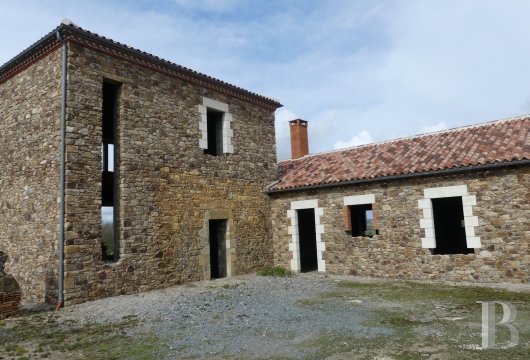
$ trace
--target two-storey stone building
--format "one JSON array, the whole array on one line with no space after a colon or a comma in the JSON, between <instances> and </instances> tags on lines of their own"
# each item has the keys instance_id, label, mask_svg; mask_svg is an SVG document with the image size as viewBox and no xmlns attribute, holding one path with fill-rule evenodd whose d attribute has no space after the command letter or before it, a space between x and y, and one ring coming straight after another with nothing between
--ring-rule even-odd
<instances>
[{"instance_id":1,"label":"two-storey stone building","mask_svg":"<svg viewBox=\"0 0 530 360\"><path fill-rule=\"evenodd\" d=\"M7 256L5 271L19 281L25 303L57 302L57 291L62 292L67 303L72 304L103 297L149 290L181 283L250 272L273 261L268 197L262 190L277 177L273 112L281 105L276 101L250 92L87 31L65 21L57 28L0 68L0 252Z\"/></svg>"}]
</instances>

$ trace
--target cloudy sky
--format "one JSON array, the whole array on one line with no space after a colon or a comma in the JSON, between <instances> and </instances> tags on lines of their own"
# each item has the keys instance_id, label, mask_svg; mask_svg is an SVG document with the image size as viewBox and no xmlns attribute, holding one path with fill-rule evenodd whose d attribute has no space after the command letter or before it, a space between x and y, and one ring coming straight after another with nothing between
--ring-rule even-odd
<instances>
[{"instance_id":1,"label":"cloudy sky","mask_svg":"<svg viewBox=\"0 0 530 360\"><path fill-rule=\"evenodd\" d=\"M94 0L88 1L0 0L0 63L4 63L51 30L65 17L84 28L242 87L280 100L285 106L276 112L278 157L289 158L287 121L296 118L308 119L310 128L310 152L317 152L530 113L530 37L527 23L530 15L530 0L494 0L343 0Z\"/></svg>"}]
</instances>

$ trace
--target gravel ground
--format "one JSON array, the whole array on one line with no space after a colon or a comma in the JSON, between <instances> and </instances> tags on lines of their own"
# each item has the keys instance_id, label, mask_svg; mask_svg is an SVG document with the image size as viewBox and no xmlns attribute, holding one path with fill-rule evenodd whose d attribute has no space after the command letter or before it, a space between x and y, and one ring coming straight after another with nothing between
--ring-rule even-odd
<instances>
[{"instance_id":1,"label":"gravel ground","mask_svg":"<svg viewBox=\"0 0 530 360\"><path fill-rule=\"evenodd\" d=\"M152 334L163 341L165 348L160 350L160 358L285 358L294 359L315 357L313 348L303 345L314 339L329 334L370 338L377 334L389 334L389 328L364 325L367 316L373 309L373 303L353 298L329 297L319 302L320 297L340 290L337 284L342 281L369 282L384 282L389 280L358 278L309 273L283 278L265 277L254 275L241 276L213 281L206 281L138 294L105 299L68 307L59 313L59 321L73 320L78 323L99 323L118 322L123 319L136 318L139 325L133 331L137 334ZM491 286L519 292L530 292L530 285L505 285Z\"/></svg>"},{"instance_id":2,"label":"gravel ground","mask_svg":"<svg viewBox=\"0 0 530 360\"><path fill-rule=\"evenodd\" d=\"M363 304L358 304L353 312L351 303L332 299L321 306L304 307L300 302L334 290L339 279L314 273L282 278L265 277L252 275L202 282L139 294L99 300L66 308L62 314L62 320L74 320L78 322L115 322L125 318L136 317L142 325L137 331L152 333L168 341L170 358L178 357L196 357L205 358L218 356L233 357L250 355L261 358L305 358L308 354L298 345L317 335L341 332L361 337L384 333L383 329L363 327Z\"/></svg>"}]
</instances>

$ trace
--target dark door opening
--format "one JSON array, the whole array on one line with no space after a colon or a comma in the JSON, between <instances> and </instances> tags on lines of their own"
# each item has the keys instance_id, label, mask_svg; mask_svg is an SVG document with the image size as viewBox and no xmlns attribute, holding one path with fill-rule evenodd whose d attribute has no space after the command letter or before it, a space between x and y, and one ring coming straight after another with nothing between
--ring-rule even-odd
<instances>
[{"instance_id":1,"label":"dark door opening","mask_svg":"<svg viewBox=\"0 0 530 360\"><path fill-rule=\"evenodd\" d=\"M211 278L213 279L227 277L227 271L226 240L227 224L227 220L209 220L209 231L210 253L210 258Z\"/></svg>"},{"instance_id":2,"label":"dark door opening","mask_svg":"<svg viewBox=\"0 0 530 360\"><path fill-rule=\"evenodd\" d=\"M436 243L436 248L432 249L433 254L464 254L473 253L475 250L467 248L462 201L462 197L448 197L432 199L432 203Z\"/></svg>"},{"instance_id":3,"label":"dark door opening","mask_svg":"<svg viewBox=\"0 0 530 360\"><path fill-rule=\"evenodd\" d=\"M316 240L315 217L314 209L303 209L297 210L298 220L298 226L299 240L301 272L306 272L313 271L318 269Z\"/></svg>"}]
</instances>

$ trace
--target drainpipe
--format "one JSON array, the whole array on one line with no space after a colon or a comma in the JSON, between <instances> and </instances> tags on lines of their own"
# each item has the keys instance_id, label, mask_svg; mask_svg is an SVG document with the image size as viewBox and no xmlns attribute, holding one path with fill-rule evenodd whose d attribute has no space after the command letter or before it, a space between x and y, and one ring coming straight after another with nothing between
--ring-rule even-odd
<instances>
[{"instance_id":1,"label":"drainpipe","mask_svg":"<svg viewBox=\"0 0 530 360\"><path fill-rule=\"evenodd\" d=\"M67 43L61 33L61 29L58 29L56 33L57 38L62 44L62 64L61 87L61 120L60 159L60 199L59 222L59 252L58 297L56 306L56 310L60 309L64 304L64 256L65 210L65 139L66 117L67 66Z\"/></svg>"}]
</instances>

